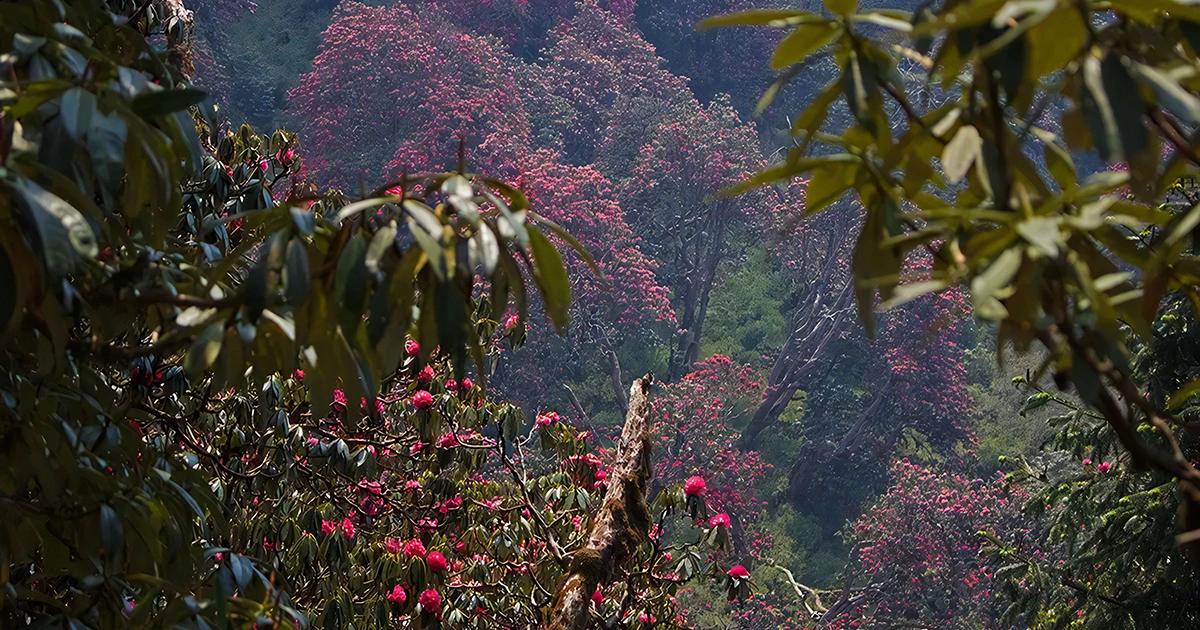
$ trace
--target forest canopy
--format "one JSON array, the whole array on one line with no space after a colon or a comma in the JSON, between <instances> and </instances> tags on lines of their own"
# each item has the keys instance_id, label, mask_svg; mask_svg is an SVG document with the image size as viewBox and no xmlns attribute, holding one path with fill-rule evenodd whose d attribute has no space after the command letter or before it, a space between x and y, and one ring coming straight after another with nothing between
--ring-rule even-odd
<instances>
[{"instance_id":1,"label":"forest canopy","mask_svg":"<svg viewBox=\"0 0 1200 630\"><path fill-rule=\"evenodd\" d=\"M899 0L866 7L850 0L451 0L7 0L0 5L0 626L54 628L1177 628L1199 624L1200 498L1197 229L1199 225L1200 9L1182 0Z\"/></svg>"}]
</instances>

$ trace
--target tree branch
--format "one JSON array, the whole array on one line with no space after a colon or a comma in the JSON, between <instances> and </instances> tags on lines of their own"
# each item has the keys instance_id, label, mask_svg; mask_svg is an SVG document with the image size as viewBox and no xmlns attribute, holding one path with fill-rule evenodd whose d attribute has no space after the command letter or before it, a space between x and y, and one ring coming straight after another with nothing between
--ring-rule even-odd
<instances>
[{"instance_id":1,"label":"tree branch","mask_svg":"<svg viewBox=\"0 0 1200 630\"><path fill-rule=\"evenodd\" d=\"M605 499L591 531L587 545L572 555L571 564L553 604L548 627L555 630L582 630L593 625L590 614L591 596L600 584L608 580L613 567L632 554L639 544L648 539L651 517L645 501L648 483L653 471L650 459L652 423L650 417L649 391L654 376L649 374L634 382L630 391L630 408L617 450L617 459Z\"/></svg>"}]
</instances>

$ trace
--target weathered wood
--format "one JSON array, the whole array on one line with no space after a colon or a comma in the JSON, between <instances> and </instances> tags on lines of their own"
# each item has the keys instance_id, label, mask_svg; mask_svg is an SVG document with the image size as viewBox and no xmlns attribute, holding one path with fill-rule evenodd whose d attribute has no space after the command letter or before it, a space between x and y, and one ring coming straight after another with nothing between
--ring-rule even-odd
<instances>
[{"instance_id":1,"label":"weathered wood","mask_svg":"<svg viewBox=\"0 0 1200 630\"><path fill-rule=\"evenodd\" d=\"M632 383L629 398L629 409L618 447L616 460L603 504L591 530L587 546L572 555L570 566L555 598L548 626L555 630L583 630L592 626L591 596L598 586L609 579L611 570L629 556L648 537L651 520L646 503L646 494L652 471L650 453L652 449L649 392L653 379L651 374Z\"/></svg>"}]
</instances>

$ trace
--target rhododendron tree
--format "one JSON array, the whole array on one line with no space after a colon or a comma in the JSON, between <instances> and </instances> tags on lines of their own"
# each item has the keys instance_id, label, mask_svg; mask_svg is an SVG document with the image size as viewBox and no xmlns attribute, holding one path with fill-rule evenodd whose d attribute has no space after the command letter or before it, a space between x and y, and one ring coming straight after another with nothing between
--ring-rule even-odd
<instances>
[{"instance_id":1,"label":"rhododendron tree","mask_svg":"<svg viewBox=\"0 0 1200 630\"><path fill-rule=\"evenodd\" d=\"M661 281L671 288L678 326L669 363L669 376L676 379L697 361L710 297L722 263L728 259L735 235L746 228L763 226L765 195L715 199L715 194L745 177L748 172L764 165L751 127L744 125L726 102L718 101L705 107L692 100L673 106L671 112L654 126L639 149L629 177L623 181L622 205L637 211L630 213L631 223L644 239L663 245L655 249Z\"/></svg>"},{"instance_id":2,"label":"rhododendron tree","mask_svg":"<svg viewBox=\"0 0 1200 630\"><path fill-rule=\"evenodd\" d=\"M165 26L132 6L115 22L104 3L23 1L4 5L0 41L17 43L4 57L22 89L4 79L3 119L16 119L2 145L0 268L6 298L0 311L0 430L5 436L0 476L15 507L0 514L6 595L0 601L0 625L63 624L74 627L372 627L417 626L536 627L545 623L561 576L583 574L588 596L601 587L609 614L672 620L672 593L686 578L645 576L663 552L650 539L650 518L631 523L629 507L645 505L650 476L648 378L633 388L629 433L605 476L573 477L562 462L599 461L586 437L564 428L544 441L545 456L533 457L520 409L488 397L480 384L500 345L496 325L512 303L519 323L528 319L525 294L538 294L551 323L565 329L571 308L568 272L544 229L568 235L536 217L525 194L498 180L458 172L426 173L380 182L369 198L357 201L298 182L301 146L291 134L222 133L190 107L204 97L146 38ZM601 572L570 559L585 546L606 559ZM664 524L679 488L669 488L657 503ZM699 537L682 547L692 560L712 541ZM629 525L608 540L599 528L618 519ZM480 371L467 378L468 355Z\"/></svg>"},{"instance_id":3,"label":"rhododendron tree","mask_svg":"<svg viewBox=\"0 0 1200 630\"><path fill-rule=\"evenodd\" d=\"M892 467L893 486L854 524L852 534L854 550L848 571L852 580L821 615L821 624L834 629L903 625L916 621L937 627L960 628L1008 628L998 621L1008 604L999 596L1002 585L995 574L1004 564L995 556L996 542L1019 548L1026 554L1036 553L1034 536L1022 523L1021 510L1028 493L1001 480L971 480L952 473L936 473L903 459Z\"/></svg>"},{"instance_id":4,"label":"rhododendron tree","mask_svg":"<svg viewBox=\"0 0 1200 630\"><path fill-rule=\"evenodd\" d=\"M433 12L417 12L401 3L381 8L348 1L340 5L324 36L312 69L289 94L291 112L300 120L310 155L308 168L323 181L356 187L362 177L391 176L405 171L436 170L454 167L459 139L465 141L472 166L499 176L513 175L518 156L528 145L529 121L521 106L521 93L515 84L513 58L492 40L462 32Z\"/></svg>"},{"instance_id":5,"label":"rhododendron tree","mask_svg":"<svg viewBox=\"0 0 1200 630\"><path fill-rule=\"evenodd\" d=\"M769 546L769 538L753 527L764 511L757 486L769 467L756 451L743 451L739 445L737 429L732 424L758 401L763 385L761 376L750 367L736 364L726 357L718 355L701 362L678 382L670 386L656 404L656 438L661 445L656 457L656 470L661 484L683 484L684 494L716 512L698 511L692 516L712 527L727 527L732 540L734 554L744 558L757 557Z\"/></svg>"}]
</instances>

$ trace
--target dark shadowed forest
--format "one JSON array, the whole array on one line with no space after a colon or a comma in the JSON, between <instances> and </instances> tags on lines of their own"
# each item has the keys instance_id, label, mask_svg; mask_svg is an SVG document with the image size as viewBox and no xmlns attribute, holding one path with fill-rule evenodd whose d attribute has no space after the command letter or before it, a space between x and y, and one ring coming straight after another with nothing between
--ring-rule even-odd
<instances>
[{"instance_id":1,"label":"dark shadowed forest","mask_svg":"<svg viewBox=\"0 0 1200 630\"><path fill-rule=\"evenodd\" d=\"M1200 335L1194 328L1200 301L1200 8L1183 0L3 0L0 8L0 446L0 626L50 628L240 628L1155 629L1200 627Z\"/></svg>"}]
</instances>

